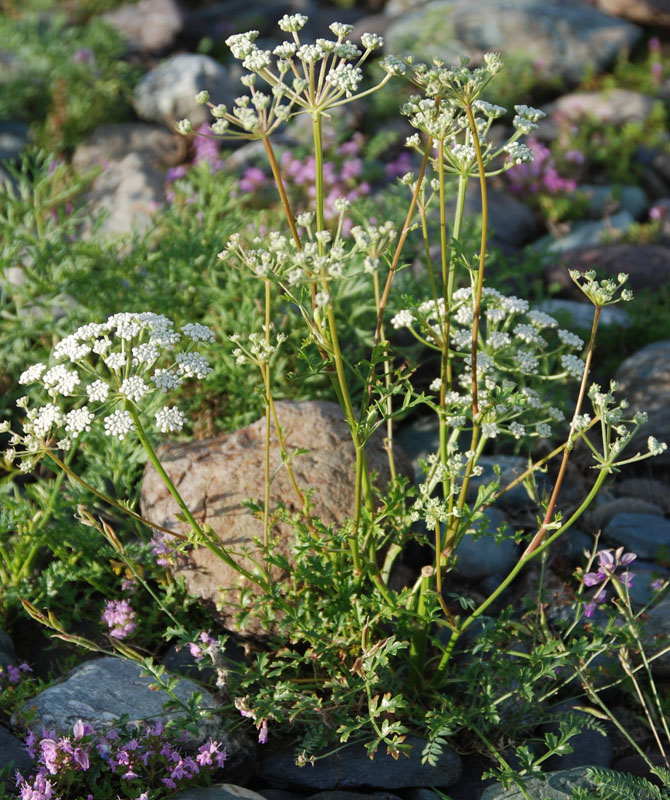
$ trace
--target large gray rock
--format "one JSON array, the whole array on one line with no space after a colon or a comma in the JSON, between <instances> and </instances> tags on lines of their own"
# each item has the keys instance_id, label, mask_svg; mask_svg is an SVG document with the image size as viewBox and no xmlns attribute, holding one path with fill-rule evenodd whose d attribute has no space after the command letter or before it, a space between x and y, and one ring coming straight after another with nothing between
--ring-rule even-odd
<instances>
[{"instance_id":1,"label":"large gray rock","mask_svg":"<svg viewBox=\"0 0 670 800\"><path fill-rule=\"evenodd\" d=\"M86 141L77 147L73 157L73 165L81 172L97 167L101 170L84 198L93 219L102 214L103 220L95 233L101 238L125 235L135 231L142 233L152 225L155 212L164 199L164 169L180 159L180 138L161 127L139 123L108 124L94 131ZM84 230L84 236L90 236L93 228L88 222Z\"/></svg>"},{"instance_id":2,"label":"large gray rock","mask_svg":"<svg viewBox=\"0 0 670 800\"><path fill-rule=\"evenodd\" d=\"M593 217L599 219L615 211L622 209L629 212L634 218L639 219L643 216L649 207L649 203L646 193L637 186L628 186L618 187L580 184L577 191L587 199L589 214Z\"/></svg>"},{"instance_id":3,"label":"large gray rock","mask_svg":"<svg viewBox=\"0 0 670 800\"><path fill-rule=\"evenodd\" d=\"M537 137L545 140L555 138L561 126L577 123L585 117L595 118L604 123L622 124L631 121L646 120L658 101L654 98L633 90L621 88L614 88L607 90L569 93L562 96L557 100L543 107L548 117L539 122L536 133Z\"/></svg>"},{"instance_id":4,"label":"large gray rock","mask_svg":"<svg viewBox=\"0 0 670 800\"><path fill-rule=\"evenodd\" d=\"M655 559L663 552L667 553L670 546L670 521L662 517L646 513L619 513L611 519L605 527L603 533L605 539L623 547L628 551L635 552L641 559Z\"/></svg>"},{"instance_id":5,"label":"large gray rock","mask_svg":"<svg viewBox=\"0 0 670 800\"><path fill-rule=\"evenodd\" d=\"M162 50L171 46L182 29L183 21L181 10L175 0L140 0L138 2L121 6L103 15L105 21L118 30L132 50L149 52Z\"/></svg>"},{"instance_id":6,"label":"large gray rock","mask_svg":"<svg viewBox=\"0 0 670 800\"><path fill-rule=\"evenodd\" d=\"M163 123L172 129L181 118L189 118L195 127L213 120L206 105L199 104L194 100L197 93L204 90L209 92L213 102L230 104L232 99L244 92L231 72L209 56L197 54L182 53L170 57L144 76L135 87L134 102L137 115L146 121Z\"/></svg>"},{"instance_id":7,"label":"large gray rock","mask_svg":"<svg viewBox=\"0 0 670 800\"><path fill-rule=\"evenodd\" d=\"M426 741L410 735L405 741L413 745L409 757L400 757L396 760L387 754L384 747L380 747L372 761L368 756L366 749L360 744L341 749L336 754L317 759L313 766L297 767L292 749L283 750L269 756L261 761L259 776L273 786L284 788L292 787L316 790L372 788L391 790L415 787L433 787L444 789L459 781L462 769L460 756L446 746L435 765L421 764L421 753Z\"/></svg>"},{"instance_id":8,"label":"large gray rock","mask_svg":"<svg viewBox=\"0 0 670 800\"><path fill-rule=\"evenodd\" d=\"M433 0L405 16L398 17L387 30L386 51L400 55L407 52L427 61L436 56L455 64L464 53L475 58L491 49L534 64L539 79L558 76L570 82L578 82L588 67L599 71L612 63L619 53L635 44L641 33L636 26L607 16L595 9L573 0L554 1L548 0Z\"/></svg>"},{"instance_id":9,"label":"large gray rock","mask_svg":"<svg viewBox=\"0 0 670 800\"><path fill-rule=\"evenodd\" d=\"M458 574L469 580L477 580L494 575L505 574L514 567L519 555L519 549L513 538L513 530L510 526L505 515L501 510L491 506L484 511L487 519L485 523L485 532L480 535L476 535L469 533L464 536L455 551L457 559L455 569ZM502 535L497 534L499 529L506 530Z\"/></svg>"},{"instance_id":10,"label":"large gray rock","mask_svg":"<svg viewBox=\"0 0 670 800\"><path fill-rule=\"evenodd\" d=\"M159 458L197 521L211 526L223 545L239 554L239 562L247 569L254 570L253 559L263 559L255 540L262 539L263 524L242 505L248 498L263 503L264 486L265 418L243 429L215 439L185 444L173 444L159 448ZM291 464L298 486L303 490L312 489L311 510L325 524L340 523L351 514L354 500L354 474L355 454L344 415L337 404L324 402L280 402L275 405L287 452L308 451L292 457ZM260 635L268 632L254 612L258 602L258 587L244 579L203 546L191 552L188 563L178 566L176 571L183 576L191 593L215 603L226 626L248 634ZM144 515L154 522L186 533L188 527L176 520L179 509L152 466L148 467L142 484L141 503ZM270 500L273 510L280 502L293 512L299 512L301 508L287 471L283 466L275 429L273 425L270 454L272 479ZM377 474L380 487L387 485L390 475L382 435L372 437L366 452L370 469ZM292 561L293 528L278 522L273 531L278 537L273 549ZM249 616L240 629L234 624L242 591ZM400 473L411 475L411 468L399 450L395 460ZM289 575L275 567L272 580L284 580Z\"/></svg>"},{"instance_id":11,"label":"large gray rock","mask_svg":"<svg viewBox=\"0 0 670 800\"><path fill-rule=\"evenodd\" d=\"M153 681L150 677L142 677L143 668L135 662L112 657L105 657L85 662L71 671L63 682L52 686L24 703L23 712L35 709L30 721L30 727L37 732L43 727L56 729L61 732L68 732L79 719L95 728L116 722L121 715L128 714L129 725L138 725L144 720L168 719L181 716L183 712L164 712L163 706L170 699L166 693L149 689ZM216 709L217 703L211 694L186 678L180 678L174 689L174 694L183 702L187 702L195 691L203 694L201 709ZM202 741L211 735L223 742L231 755L238 749L233 739L223 732L216 718L199 722L199 733Z\"/></svg>"},{"instance_id":12,"label":"large gray rock","mask_svg":"<svg viewBox=\"0 0 670 800\"><path fill-rule=\"evenodd\" d=\"M534 239L540 231L538 219L531 209L524 203L508 193L489 188L487 205L490 240L495 244L505 246L518 247ZM465 212L466 217L480 215L482 210L481 196L477 182L471 181L466 195ZM452 222L456 206L456 199L446 202L447 221Z\"/></svg>"},{"instance_id":13,"label":"large gray rock","mask_svg":"<svg viewBox=\"0 0 670 800\"><path fill-rule=\"evenodd\" d=\"M154 167L161 168L174 165L181 158L183 141L179 135L168 132L163 127L135 122L107 124L98 128L74 151L72 162L76 169L83 171L95 166L104 166L109 163L121 160L131 153L135 153Z\"/></svg>"},{"instance_id":14,"label":"large gray rock","mask_svg":"<svg viewBox=\"0 0 670 800\"><path fill-rule=\"evenodd\" d=\"M103 238L123 236L135 231L144 232L152 226L154 214L164 197L164 180L162 172L137 153L130 153L119 161L109 162L94 182L86 196L87 204L93 218L102 217L101 223L94 228L96 237ZM84 231L84 236L90 236L92 232L91 226Z\"/></svg>"},{"instance_id":15,"label":"large gray rock","mask_svg":"<svg viewBox=\"0 0 670 800\"><path fill-rule=\"evenodd\" d=\"M614 232L625 232L633 225L635 221L632 215L626 210L622 210L602 220L584 221L573 222L568 233L557 238L548 235L534 242L532 248L537 249L546 248L550 254L565 253L576 249L597 246L603 242Z\"/></svg>"},{"instance_id":16,"label":"large gray rock","mask_svg":"<svg viewBox=\"0 0 670 800\"><path fill-rule=\"evenodd\" d=\"M524 784L527 795L535 800L570 800L574 788L594 789L596 784L586 777L587 767L575 767L575 768L548 773L541 778L532 777L526 780ZM523 800L524 796L518 787L513 787L506 792L499 784L486 788L481 796L481 800Z\"/></svg>"},{"instance_id":17,"label":"large gray rock","mask_svg":"<svg viewBox=\"0 0 670 800\"><path fill-rule=\"evenodd\" d=\"M623 497L631 497L651 503L663 509L664 514L670 514L670 486L668 483L650 478L628 478L616 482L615 489L617 494Z\"/></svg>"},{"instance_id":18,"label":"large gray rock","mask_svg":"<svg viewBox=\"0 0 670 800\"><path fill-rule=\"evenodd\" d=\"M662 340L648 345L631 356L622 363L615 376L620 385L620 395L629 399L630 406L626 413L631 417L638 411L648 412L648 422L640 430L628 447L624 454L632 455L637 450L647 452L647 438L652 435L662 442L670 443L670 405L667 400L670 395L670 340ZM650 462L654 467L670 465L670 448Z\"/></svg>"}]
</instances>

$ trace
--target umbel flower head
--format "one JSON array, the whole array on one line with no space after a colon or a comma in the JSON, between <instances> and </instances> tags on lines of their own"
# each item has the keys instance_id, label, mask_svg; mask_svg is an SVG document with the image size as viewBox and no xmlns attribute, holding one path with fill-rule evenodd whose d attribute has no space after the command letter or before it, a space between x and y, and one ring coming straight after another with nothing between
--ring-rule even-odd
<instances>
[{"instance_id":1,"label":"umbel flower head","mask_svg":"<svg viewBox=\"0 0 670 800\"><path fill-rule=\"evenodd\" d=\"M291 37L271 50L262 49L255 44L259 32L254 30L229 36L226 42L234 58L240 60L246 72L240 80L250 93L235 99L232 107L211 102L207 91L196 94L197 102L208 105L214 119L210 130L217 136L248 139L266 138L283 122L299 112L321 113L361 95L359 86L363 78L362 65L373 51L383 46L383 38L375 34L364 33L361 38L364 51L346 38L354 27L340 22L329 26L333 39L320 38L308 44L301 41L299 33L309 20L304 14L291 14L280 18L278 26ZM401 71L397 63L388 64L384 61L382 65L387 73L375 90ZM193 125L187 118L177 123L177 131L183 134L192 133ZM259 80L269 88L269 93L256 88Z\"/></svg>"},{"instance_id":2,"label":"umbel flower head","mask_svg":"<svg viewBox=\"0 0 670 800\"><path fill-rule=\"evenodd\" d=\"M29 472L47 448L69 449L74 441L97 425L109 436L122 440L136 430L139 412L151 412L158 430L163 433L180 431L187 420L183 412L175 406L164 405L157 411L157 404L169 390L176 389L187 379L204 379L212 370L206 357L194 347L214 341L214 334L207 326L196 323L185 324L179 329L165 316L149 312L137 313L124 312L110 316L105 323L88 323L55 345L49 364L35 363L20 375L19 384L40 384L52 400L43 405L29 407L29 398L20 398L16 405L27 410L22 433L12 433L5 458L9 463L20 457L20 470ZM6 422L0 432L10 430Z\"/></svg>"}]
</instances>

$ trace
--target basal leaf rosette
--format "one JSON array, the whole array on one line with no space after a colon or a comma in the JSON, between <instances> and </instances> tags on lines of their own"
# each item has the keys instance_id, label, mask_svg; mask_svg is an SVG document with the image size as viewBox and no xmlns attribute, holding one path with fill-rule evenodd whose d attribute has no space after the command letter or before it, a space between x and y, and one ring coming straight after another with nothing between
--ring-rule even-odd
<instances>
[{"instance_id":1,"label":"basal leaf rosette","mask_svg":"<svg viewBox=\"0 0 670 800\"><path fill-rule=\"evenodd\" d=\"M186 415L175 405L163 404L167 393L178 388L187 380L203 380L212 372L207 358L196 349L199 345L214 342L214 334L207 326L197 323L188 323L180 327L164 316L150 312L125 312L111 315L105 323L88 323L55 345L48 364L36 363L20 374L19 383L25 385L40 384L52 401L32 407L28 397L21 397L16 404L26 411L22 432L11 433L9 449L5 453L5 461L11 463L18 459L20 471L29 472L45 453L54 449L68 451L82 437L97 426L107 435L122 441L147 423L162 433L180 432L186 422ZM4 432L9 431L9 423L4 423Z\"/></svg>"}]
</instances>

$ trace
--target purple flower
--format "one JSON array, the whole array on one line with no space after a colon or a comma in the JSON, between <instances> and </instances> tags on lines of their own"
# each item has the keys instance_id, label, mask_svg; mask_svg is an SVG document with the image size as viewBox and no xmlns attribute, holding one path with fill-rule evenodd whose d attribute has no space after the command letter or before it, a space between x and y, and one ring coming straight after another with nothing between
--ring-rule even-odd
<instances>
[{"instance_id":1,"label":"purple flower","mask_svg":"<svg viewBox=\"0 0 670 800\"><path fill-rule=\"evenodd\" d=\"M660 51L661 47L660 41L658 37L651 37L648 42L648 50L651 52L656 52Z\"/></svg>"},{"instance_id":2,"label":"purple flower","mask_svg":"<svg viewBox=\"0 0 670 800\"><path fill-rule=\"evenodd\" d=\"M102 615L101 619L110 629L110 636L119 639L123 639L132 634L136 626L135 619L135 614L127 600L105 601L105 610Z\"/></svg>"},{"instance_id":3,"label":"purple flower","mask_svg":"<svg viewBox=\"0 0 670 800\"><path fill-rule=\"evenodd\" d=\"M267 719L263 719L260 726L258 736L258 744L266 744L268 740L268 724Z\"/></svg>"},{"instance_id":4,"label":"purple flower","mask_svg":"<svg viewBox=\"0 0 670 800\"><path fill-rule=\"evenodd\" d=\"M87 64L88 65L93 63L94 59L94 54L91 48L85 47L86 48L81 48L74 53L71 60L75 63Z\"/></svg>"},{"instance_id":5,"label":"purple flower","mask_svg":"<svg viewBox=\"0 0 670 800\"><path fill-rule=\"evenodd\" d=\"M186 166L182 165L179 165L174 167L170 167L166 172L165 176L165 180L168 184L184 177L187 171Z\"/></svg>"},{"instance_id":6,"label":"purple flower","mask_svg":"<svg viewBox=\"0 0 670 800\"><path fill-rule=\"evenodd\" d=\"M631 587L634 574L626 570L619 575L615 574L618 567L627 566L638 557L632 552L624 553L624 547L620 547L615 551L610 549L602 550L597 554L599 566L597 572L587 572L582 577L583 586L591 587L601 584L600 589L584 607L585 617L592 617L596 604L604 602L607 598L606 586L613 579L617 580L627 588Z\"/></svg>"},{"instance_id":7,"label":"purple flower","mask_svg":"<svg viewBox=\"0 0 670 800\"><path fill-rule=\"evenodd\" d=\"M195 153L193 161L194 164L204 161L210 165L212 172L216 172L222 168L222 162L219 158L220 141L211 136L211 130L209 124L205 123L197 129L198 136L194 137L193 142Z\"/></svg>"},{"instance_id":8,"label":"purple flower","mask_svg":"<svg viewBox=\"0 0 670 800\"><path fill-rule=\"evenodd\" d=\"M659 591L663 588L664 582L662 578L657 578L651 582L650 587L655 591Z\"/></svg>"},{"instance_id":9,"label":"purple flower","mask_svg":"<svg viewBox=\"0 0 670 800\"><path fill-rule=\"evenodd\" d=\"M242 192L248 193L252 193L263 186L267 179L263 170L257 167L251 167L247 168L239 184L239 187Z\"/></svg>"}]
</instances>

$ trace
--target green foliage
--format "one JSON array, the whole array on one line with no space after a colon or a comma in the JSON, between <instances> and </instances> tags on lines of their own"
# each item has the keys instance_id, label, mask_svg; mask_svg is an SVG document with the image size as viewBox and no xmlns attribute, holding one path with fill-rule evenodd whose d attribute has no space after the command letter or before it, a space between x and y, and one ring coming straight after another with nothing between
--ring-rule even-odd
<instances>
[{"instance_id":1,"label":"green foliage","mask_svg":"<svg viewBox=\"0 0 670 800\"><path fill-rule=\"evenodd\" d=\"M645 778L603 768L589 767L587 773L590 779L596 783L597 791L593 796L603 800L669 800L670 794L670 781L665 781L666 788L660 788ZM576 796L573 800L579 800Z\"/></svg>"},{"instance_id":2,"label":"green foliage","mask_svg":"<svg viewBox=\"0 0 670 800\"><path fill-rule=\"evenodd\" d=\"M139 76L138 69L122 59L125 47L119 34L97 17L81 26L72 26L64 14L55 12L47 15L28 14L18 17L0 16L0 39L3 43L3 54L9 65L0 81L0 119L22 120L33 124L36 143L56 151L69 150L88 133L103 123L119 120L119 110L124 108L133 84Z\"/></svg>"}]
</instances>

